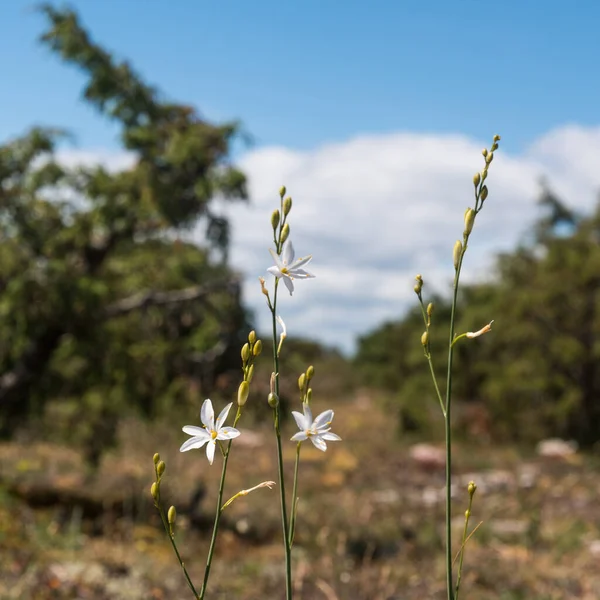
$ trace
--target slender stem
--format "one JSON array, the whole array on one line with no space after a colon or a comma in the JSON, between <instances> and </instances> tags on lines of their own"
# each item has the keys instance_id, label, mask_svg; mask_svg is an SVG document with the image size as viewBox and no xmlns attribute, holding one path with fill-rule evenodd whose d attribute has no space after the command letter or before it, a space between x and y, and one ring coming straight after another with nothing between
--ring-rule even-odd
<instances>
[{"instance_id":1,"label":"slender stem","mask_svg":"<svg viewBox=\"0 0 600 600\"><path fill-rule=\"evenodd\" d=\"M297 507L297 492L298 474L300 457L301 443L297 444L294 474L292 497L291 515L288 538L288 542L291 549L294 539Z\"/></svg>"},{"instance_id":2,"label":"slender stem","mask_svg":"<svg viewBox=\"0 0 600 600\"><path fill-rule=\"evenodd\" d=\"M450 323L449 340L448 363L446 385L445 424L446 475L445 479L446 485L446 517L445 521L446 539L446 564L447 586L447 596L448 600L454 600L454 589L452 567L452 549L451 512L452 507L451 486L452 464L452 444L451 411L452 369L454 349L453 345L455 328L455 318L459 284L460 273L463 259L467 246L467 241L466 239L456 268L453 289L453 297Z\"/></svg>"},{"instance_id":3,"label":"slender stem","mask_svg":"<svg viewBox=\"0 0 600 600\"><path fill-rule=\"evenodd\" d=\"M224 453L222 471L220 480L216 511L215 516L212 535L208 553L202 586L199 599L203 600L205 596L214 552L219 528L222 511L221 507L224 489L228 460L233 440L229 440L227 447ZM239 407L234 422L234 428L237 423L241 415Z\"/></svg>"},{"instance_id":4,"label":"slender stem","mask_svg":"<svg viewBox=\"0 0 600 600\"><path fill-rule=\"evenodd\" d=\"M441 409L445 418L446 412L443 399L439 387L435 373L433 361L428 347L425 352L426 357L428 361L429 366L433 382ZM424 306L421 294L420 292L418 296L424 322L427 332L429 332L430 326L425 307Z\"/></svg>"},{"instance_id":5,"label":"slender stem","mask_svg":"<svg viewBox=\"0 0 600 600\"><path fill-rule=\"evenodd\" d=\"M277 445L278 469L283 535L286 569L286 600L292 600L292 580L291 547L288 537L288 521L285 488L282 446L280 428L280 407L278 403L274 410L274 426ZM275 378L275 392L279 397L279 358L277 352L277 339L276 316L277 294L279 279L276 277L274 287L273 302L271 310L272 314L273 355Z\"/></svg>"},{"instance_id":6,"label":"slender stem","mask_svg":"<svg viewBox=\"0 0 600 600\"><path fill-rule=\"evenodd\" d=\"M467 535L469 519L471 514L473 499L473 494L469 494L469 502L468 509L465 516L465 522L463 531L463 535L458 568L456 586L455 596L455 600L458 600L460 585L462 577L462 573L464 554L465 549L467 541Z\"/></svg>"},{"instance_id":7,"label":"slender stem","mask_svg":"<svg viewBox=\"0 0 600 600\"><path fill-rule=\"evenodd\" d=\"M160 494L157 499L156 504L162 522L164 527L185 577L188 584L196 600L200 600L200 597L194 586L179 552L173 535L172 535L160 501Z\"/></svg>"}]
</instances>

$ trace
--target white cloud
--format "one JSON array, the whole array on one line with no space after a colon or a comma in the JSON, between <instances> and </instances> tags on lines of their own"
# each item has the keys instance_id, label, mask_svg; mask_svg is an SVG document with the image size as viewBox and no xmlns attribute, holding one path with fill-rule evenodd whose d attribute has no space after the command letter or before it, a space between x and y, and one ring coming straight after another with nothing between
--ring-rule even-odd
<instances>
[{"instance_id":1,"label":"white cloud","mask_svg":"<svg viewBox=\"0 0 600 600\"><path fill-rule=\"evenodd\" d=\"M458 135L429 135L401 133L359 137L342 143L326 145L309 152L298 152L282 147L261 148L244 155L240 166L249 175L251 204L226 208L233 225L232 263L246 273L245 300L255 309L261 330L268 331L269 316L256 279L272 261L267 251L272 236L268 216L278 204L278 189L284 182L295 201L290 218L293 242L299 254L313 253L311 268L318 278L297 283L293 299L285 291L280 306L290 333L314 337L347 350L352 349L356 336L373 328L386 319L399 317L415 300L412 290L414 274L421 272L427 284L440 291L446 290L453 274L451 258L454 241L462 236L464 209L473 203L472 175L482 167L481 149L487 143ZM600 172L593 163L600 152L600 128L584 128L569 126L547 133L519 155L511 155L499 148L488 177L490 195L477 223L465 265L465 280L488 275L496 252L512 248L536 218L540 178L544 176L568 204L587 211L593 206L600 183Z\"/></svg>"},{"instance_id":2,"label":"white cloud","mask_svg":"<svg viewBox=\"0 0 600 600\"><path fill-rule=\"evenodd\" d=\"M222 211L230 217L233 229L231 263L245 275L245 300L255 311L261 331L270 331L269 315L257 280L263 274L271 286L272 278L265 271L272 261L268 251L272 238L269 216L279 203L278 189L284 183L295 201L290 218L291 234L298 255L313 253L311 268L318 278L298 282L292 299L283 287L279 305L290 335L309 336L351 351L357 335L367 332L385 320L398 317L416 301L412 290L414 275L421 272L428 286L438 291L447 291L452 275L452 246L462 234L464 209L473 201L472 175L482 167L481 149L492 142L459 135L429 135L412 133L363 136L301 153L284 147L263 147L244 154L239 166L249 175L251 203L226 205ZM501 146L495 157L488 180L490 195L478 219L463 272L465 281L488 276L496 252L513 248L538 215L536 204L542 176L570 206L586 211L594 206L600 186L600 171L595 164L600 153L600 128L565 126L540 137L519 155L509 154ZM129 166L132 157L125 153L71 151L61 154L66 163L101 163L115 170Z\"/></svg>"}]
</instances>

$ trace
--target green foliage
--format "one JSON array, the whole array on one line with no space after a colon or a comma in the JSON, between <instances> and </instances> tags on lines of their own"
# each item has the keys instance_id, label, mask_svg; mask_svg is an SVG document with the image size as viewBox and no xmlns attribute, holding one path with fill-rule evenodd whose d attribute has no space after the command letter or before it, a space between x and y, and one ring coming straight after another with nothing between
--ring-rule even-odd
<instances>
[{"instance_id":1,"label":"green foliage","mask_svg":"<svg viewBox=\"0 0 600 600\"><path fill-rule=\"evenodd\" d=\"M460 297L457 332L475 331L494 318L493 333L472 340L464 339L457 344L453 387L458 401L484 407L495 437L532 442L543 436L556 435L575 439L585 446L600 440L600 346L597 341L600 330L600 207L589 217L581 218L566 209L556 197L546 191L540 203L549 210L535 227L532 241L498 258L494 282L463 287ZM435 398L419 339L424 325L416 308L400 321L385 325L360 340L357 364L368 382L397 392L403 406L436 405ZM432 320L432 351L438 377L445 374L446 357L441 353L447 329L448 306L438 298Z\"/></svg>"},{"instance_id":2,"label":"green foliage","mask_svg":"<svg viewBox=\"0 0 600 600\"><path fill-rule=\"evenodd\" d=\"M114 431L117 417L131 409L150 415L205 392L218 373L237 363L238 348L247 318L240 301L238 277L224 264L229 237L227 221L211 209L211 200L217 196L234 200L246 198L245 177L228 162L231 141L238 131L235 124L214 125L203 120L192 107L169 102L141 80L127 63L118 61L91 40L73 12L46 7L42 9L50 24L41 41L66 62L77 65L87 79L83 97L103 115L120 123L122 144L131 154L131 166L114 173L103 167L68 167L58 161L55 150L64 133L58 130L38 128L0 147L0 347L0 429L8 434L34 414L40 416L50 403L72 437L86 442L91 460L97 460L101 448ZM182 234L203 222L209 247L202 248L182 239ZM221 251L221 261L214 262L214 250Z\"/></svg>"}]
</instances>

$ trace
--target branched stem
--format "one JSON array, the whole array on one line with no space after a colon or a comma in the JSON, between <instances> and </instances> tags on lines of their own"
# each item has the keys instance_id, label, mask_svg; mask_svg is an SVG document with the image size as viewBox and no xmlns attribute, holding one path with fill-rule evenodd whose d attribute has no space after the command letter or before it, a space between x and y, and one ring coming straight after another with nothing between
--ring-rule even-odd
<instances>
[{"instance_id":1,"label":"branched stem","mask_svg":"<svg viewBox=\"0 0 600 600\"><path fill-rule=\"evenodd\" d=\"M208 583L214 551L215 549L222 511L222 501L228 461L232 443L232 439L228 441L227 447L224 453L222 470L219 487L218 497L212 535L207 558L202 587L199 598L200 600L204 599ZM234 427L236 426L241 415L239 406L234 422Z\"/></svg>"}]
</instances>

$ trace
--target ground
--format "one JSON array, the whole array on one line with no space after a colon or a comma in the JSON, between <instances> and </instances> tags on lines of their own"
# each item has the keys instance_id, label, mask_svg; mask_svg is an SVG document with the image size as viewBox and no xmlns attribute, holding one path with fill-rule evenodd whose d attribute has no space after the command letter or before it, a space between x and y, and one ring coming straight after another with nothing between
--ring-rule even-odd
<instances>
[{"instance_id":1,"label":"ground","mask_svg":"<svg viewBox=\"0 0 600 600\"><path fill-rule=\"evenodd\" d=\"M107 454L98 473L89 472L74 449L42 443L6 443L0 447L0 599L184 599L192 597L152 503L149 492L153 477L152 454L160 452L167 465L163 488L164 503L178 506L176 538L195 582L201 582L222 458L209 467L203 451L177 452L186 436L173 426L132 421L123 425L120 448ZM386 413L376 394L364 390L345 399L327 403L314 399L314 411L335 408L334 431L343 437L323 453L306 444L302 449L298 520L294 551L295 597L299 600L416 600L445 598L443 543L443 469L436 460L414 459L413 440L399 439L393 417ZM567 598L600 599L600 459L579 453L565 459L542 459L530 451L462 440L455 446L455 513L453 525L456 552L460 546L470 479L478 485L469 529L481 524L468 542L460 596L472 600L550 600ZM280 540L278 488L262 489L236 501L227 509L210 580L208 599L283 599L283 552ZM272 429L268 422L245 428L241 421L242 436L234 441L225 496L277 477ZM291 421L285 427L285 465L291 476L296 446L287 441L296 428ZM195 491L200 500L194 508L189 501Z\"/></svg>"}]
</instances>

